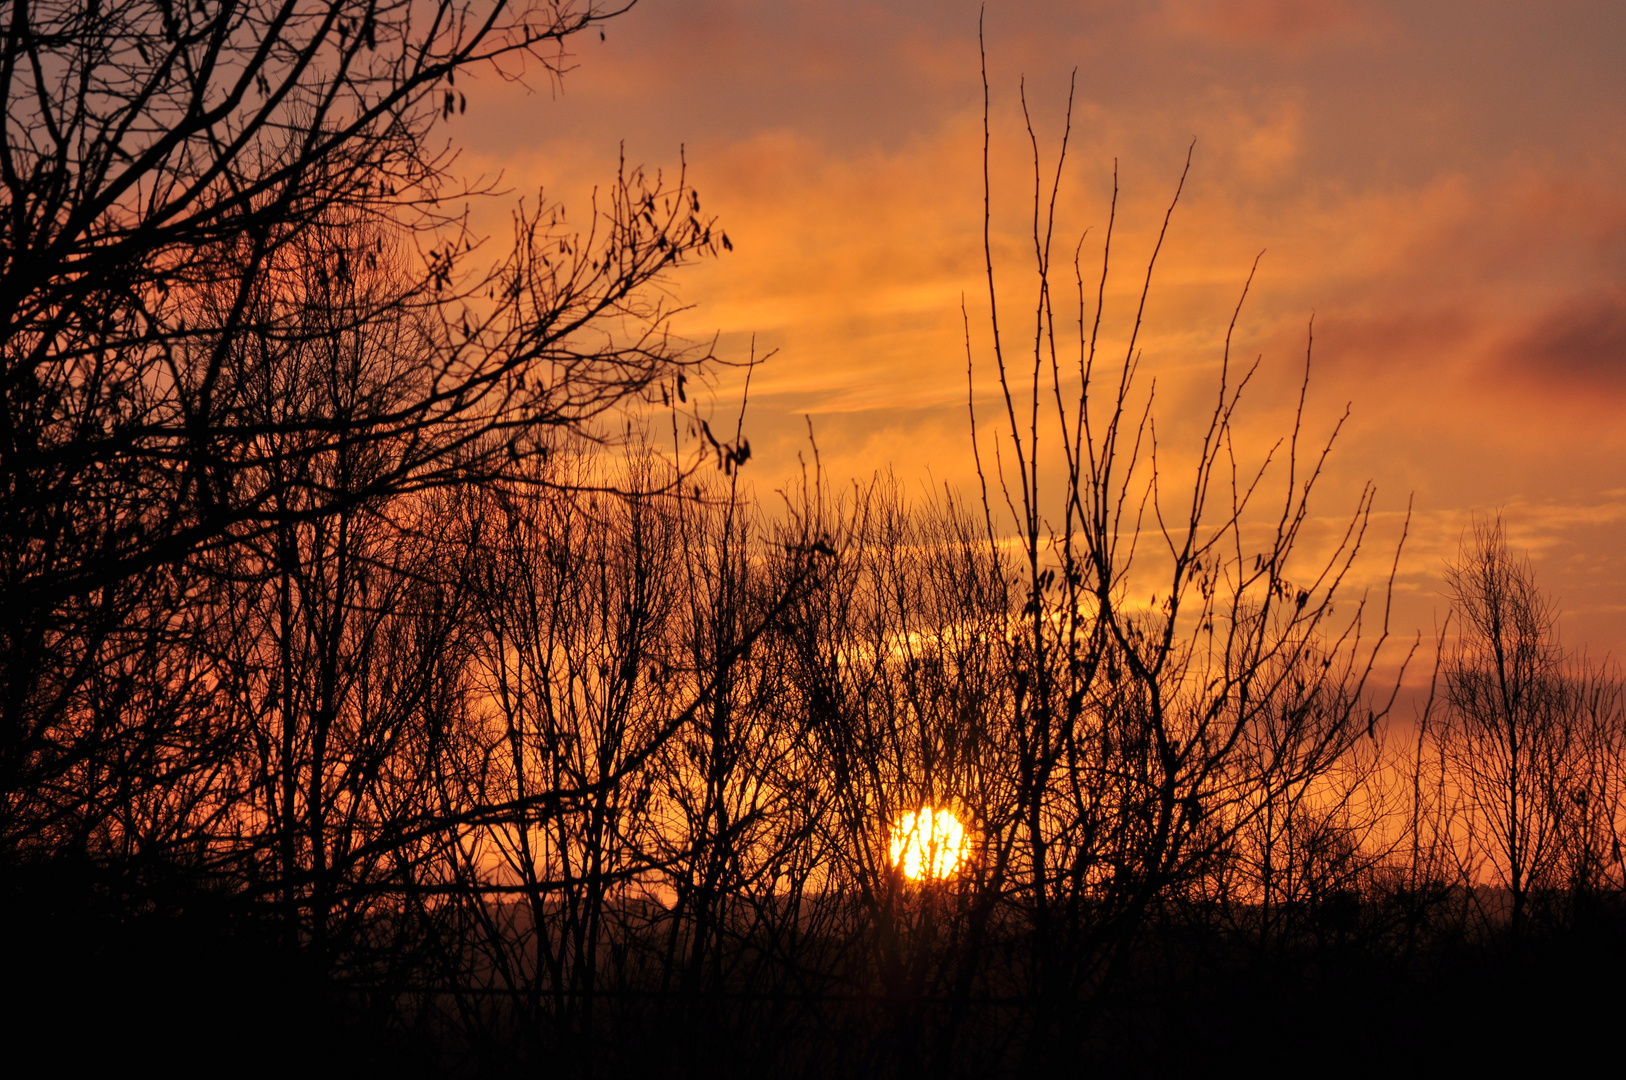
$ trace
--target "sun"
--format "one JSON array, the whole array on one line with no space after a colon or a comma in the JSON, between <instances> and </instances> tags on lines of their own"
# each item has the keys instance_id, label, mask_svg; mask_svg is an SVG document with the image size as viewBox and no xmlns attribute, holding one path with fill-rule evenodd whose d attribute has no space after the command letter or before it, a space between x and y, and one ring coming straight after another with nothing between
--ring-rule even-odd
<instances>
[{"instance_id":1,"label":"sun","mask_svg":"<svg viewBox=\"0 0 1626 1080\"><path fill-rule=\"evenodd\" d=\"M949 810L925 806L916 812L907 813L892 826L889 838L889 850L891 865L900 869L906 877L914 880L947 878L952 875L967 857L968 847L963 826Z\"/></svg>"}]
</instances>

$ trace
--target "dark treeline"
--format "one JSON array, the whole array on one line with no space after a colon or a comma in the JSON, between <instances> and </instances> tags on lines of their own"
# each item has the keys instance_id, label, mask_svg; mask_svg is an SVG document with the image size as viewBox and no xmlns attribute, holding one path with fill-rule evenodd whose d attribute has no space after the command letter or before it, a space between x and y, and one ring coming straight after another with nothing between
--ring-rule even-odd
<instances>
[{"instance_id":1,"label":"dark treeline","mask_svg":"<svg viewBox=\"0 0 1626 1080\"><path fill-rule=\"evenodd\" d=\"M975 496L909 500L888 477L838 493L811 467L771 506L740 486L749 443L715 435L687 388L721 361L670 336L669 273L730 244L685 181L624 169L575 227L545 199L517 211L512 246L483 264L439 135L467 108L459 70L556 79L569 42L618 8L369 2L72 3L6 4L0 84L8 108L0 176L0 339L6 408L0 438L0 846L17 1037L101 1043L110 1061L438 1074L1015 1074L1071 1062L1152 1075L1232 1057L1272 1068L1323 1055L1492 1052L1602 1014L1611 999L1577 989L1620 960L1626 699L1617 669L1561 648L1555 611L1495 519L1480 523L1447 573L1452 615L1437 642L1390 642L1387 595L1352 586L1373 505L1369 489L1332 533L1310 507L1332 440L1309 447L1303 400L1273 451L1250 467L1238 433L1250 378L1225 352L1190 454L1159 445L1136 342L1101 333L1112 229L1098 265L1052 265L1053 195L1037 198L1026 302L987 264L996 411L970 417L984 484ZM966 827L966 857L944 878L909 879L890 850L893 824L923 806L948 810ZM1436 662L1426 704L1395 711L1399 669Z\"/></svg>"}]
</instances>

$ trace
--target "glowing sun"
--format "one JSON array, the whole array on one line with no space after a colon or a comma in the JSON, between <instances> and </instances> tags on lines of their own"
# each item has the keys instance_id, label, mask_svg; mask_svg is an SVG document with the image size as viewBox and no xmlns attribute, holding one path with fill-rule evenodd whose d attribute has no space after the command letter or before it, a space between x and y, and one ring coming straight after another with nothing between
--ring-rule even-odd
<instances>
[{"instance_id":1,"label":"glowing sun","mask_svg":"<svg viewBox=\"0 0 1626 1080\"><path fill-rule=\"evenodd\" d=\"M891 827L889 841L890 864L901 869L909 879L940 879L952 875L967 856L968 848L964 828L951 812L945 809L935 810L928 806L913 813L907 813Z\"/></svg>"}]
</instances>

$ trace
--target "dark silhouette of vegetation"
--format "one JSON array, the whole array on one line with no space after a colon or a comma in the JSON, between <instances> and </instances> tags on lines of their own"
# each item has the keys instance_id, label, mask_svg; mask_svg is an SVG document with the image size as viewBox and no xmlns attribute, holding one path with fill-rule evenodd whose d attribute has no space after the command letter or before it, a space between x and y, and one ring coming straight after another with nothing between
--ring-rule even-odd
<instances>
[{"instance_id":1,"label":"dark silhouette of vegetation","mask_svg":"<svg viewBox=\"0 0 1626 1080\"><path fill-rule=\"evenodd\" d=\"M1582 992L1622 958L1624 685L1617 670L1560 648L1556 612L1495 521L1480 523L1446 576L1453 613L1426 708L1398 717L1390 638L1387 597L1350 588L1374 502L1364 489L1329 543L1309 540L1311 505L1339 427L1314 442L1303 396L1279 442L1250 461L1245 394L1258 367L1236 364L1227 332L1204 424L1160 433L1138 341L1175 194L1121 340L1105 331L1117 191L1095 261L1055 235L1066 135L1050 170L1035 130L1031 276L1012 280L985 230L988 348L966 347L980 492L910 501L888 475L837 493L813 458L774 508L742 489L743 420L721 441L687 398L687 379L719 360L670 336L666 274L725 243L686 182L624 169L576 229L546 201L519 210L512 245L488 260L451 205L460 194L436 135L465 110L460 70L557 78L570 40L620 7L368 2L212 5L105 1L8 7L0 79L8 107L0 192L4 428L0 432L0 855L9 973L35 994L8 1022L38 1039L96 1030L110 1067L146 1057L181 1066L468 1075L1031 1075L1054 1067L1158 1075L1231 1060L1285 1069L1336 1046L1348 1064L1460 1062L1509 1044L1504 1018L1524 1015L1530 1041L1608 1017L1613 997ZM950 872L910 874L894 826L925 806L965 826ZM993 420L975 407L979 368L998 386ZM645 423L657 399L672 410L670 447Z\"/></svg>"}]
</instances>

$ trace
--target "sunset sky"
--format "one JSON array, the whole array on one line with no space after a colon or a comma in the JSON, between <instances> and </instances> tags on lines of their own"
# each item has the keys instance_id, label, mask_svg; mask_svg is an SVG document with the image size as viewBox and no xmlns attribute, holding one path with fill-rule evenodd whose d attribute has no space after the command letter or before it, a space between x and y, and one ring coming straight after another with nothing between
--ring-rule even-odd
<instances>
[{"instance_id":1,"label":"sunset sky","mask_svg":"<svg viewBox=\"0 0 1626 1080\"><path fill-rule=\"evenodd\" d=\"M1017 107L1023 77L1047 166L1052 167L1071 73L1078 72L1073 132L1059 209L1061 248L1093 226L1082 257L1097 268L1115 158L1122 189L1107 326L1118 333L1191 141L1194 166L1152 289L1142 365L1157 380L1161 437L1172 445L1191 439L1228 317L1256 254L1265 253L1238 331L1239 353L1264 360L1243 430L1262 446L1282 430L1315 317L1310 429L1323 433L1351 407L1318 511L1346 515L1363 481L1376 484L1378 517L1368 576L1383 575L1409 498L1415 511L1400 569L1398 631L1425 629L1445 606L1439 572L1474 514L1499 511L1565 613L1564 640L1597 653L1626 651L1626 4L1611 2L1198 0L990 3L985 17L992 108L995 246L1014 320L1029 303L1022 230L1032 206L1032 162ZM843 479L890 466L908 489L972 485L961 298L967 297L983 415L993 404L981 243L982 108L975 2L956 0L647 0L573 47L575 67L560 85L479 80L452 131L465 173L500 176L515 196L545 189L575 207L612 174L622 142L629 161L673 170L682 150L707 212L717 214L736 251L673 278L688 335L719 338L724 356L775 351L755 379L746 430L759 456L748 468L764 494L793 470L811 419L826 468ZM495 234L506 211L496 203L475 214Z\"/></svg>"}]
</instances>

